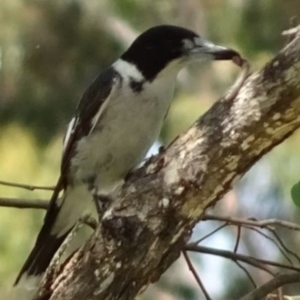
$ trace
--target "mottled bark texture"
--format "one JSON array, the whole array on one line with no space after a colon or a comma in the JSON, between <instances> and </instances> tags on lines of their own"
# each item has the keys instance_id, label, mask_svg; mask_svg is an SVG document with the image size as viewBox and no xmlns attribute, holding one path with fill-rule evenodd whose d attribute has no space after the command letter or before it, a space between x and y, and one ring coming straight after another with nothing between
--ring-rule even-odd
<instances>
[{"instance_id":1,"label":"mottled bark texture","mask_svg":"<svg viewBox=\"0 0 300 300\"><path fill-rule=\"evenodd\" d=\"M200 219L205 209L218 201L231 188L234 181L239 178L262 156L293 133L300 125L300 37L294 40L260 71L249 77L234 100L221 99L184 134L183 134L162 153L154 157L142 168L131 175L119 198L106 213L97 231L82 249L73 256L52 285L45 299L58 300L131 300L149 284L158 280L161 275L180 255L180 251L189 237L194 226Z\"/></svg>"}]
</instances>

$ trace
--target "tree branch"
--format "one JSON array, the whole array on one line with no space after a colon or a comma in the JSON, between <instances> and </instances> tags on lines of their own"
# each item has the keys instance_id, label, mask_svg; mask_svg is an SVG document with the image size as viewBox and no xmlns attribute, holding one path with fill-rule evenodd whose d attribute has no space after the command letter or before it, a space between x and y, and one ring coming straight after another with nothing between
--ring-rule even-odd
<instances>
[{"instance_id":1,"label":"tree branch","mask_svg":"<svg viewBox=\"0 0 300 300\"><path fill-rule=\"evenodd\" d=\"M10 198L0 197L0 207L5 207L20 208L25 209L23 208L40 209L47 209L49 202L48 200L36 199L30 199L14 198Z\"/></svg>"},{"instance_id":2,"label":"tree branch","mask_svg":"<svg viewBox=\"0 0 300 300\"><path fill-rule=\"evenodd\" d=\"M256 300L263 299L266 295L270 293L276 289L284 285L294 283L300 282L300 273L293 273L289 274L280 274L274 277L274 278L250 293L240 299L241 300Z\"/></svg>"},{"instance_id":3,"label":"tree branch","mask_svg":"<svg viewBox=\"0 0 300 300\"><path fill-rule=\"evenodd\" d=\"M102 299L111 300L131 300L145 288L149 283L157 281L161 275L179 256L194 226L201 218L207 207L214 205L251 166L265 154L292 134L300 125L300 40L299 35L261 70L249 77L234 100L226 98L221 99L186 132L170 145L166 151L154 157L144 166L132 174L126 183L119 197L106 212L99 227L89 241L66 262L58 277L52 282L48 282L42 286L36 299L67 300L79 300L83 299L96 300Z\"/></svg>"},{"instance_id":4,"label":"tree branch","mask_svg":"<svg viewBox=\"0 0 300 300\"><path fill-rule=\"evenodd\" d=\"M277 219L258 220L253 218L246 219L242 219L229 217L210 215L204 215L201 220L206 221L212 220L215 221L220 221L239 226L244 225L248 225L256 227L265 228L269 227L270 226L279 226L298 231L300 231L300 226L299 224Z\"/></svg>"},{"instance_id":5,"label":"tree branch","mask_svg":"<svg viewBox=\"0 0 300 300\"><path fill-rule=\"evenodd\" d=\"M206 299L207 300L212 300L210 296L206 290L206 289L193 265L186 251L184 249L182 252L185 259L189 268L193 275L196 281L203 293Z\"/></svg>"},{"instance_id":6,"label":"tree branch","mask_svg":"<svg viewBox=\"0 0 300 300\"><path fill-rule=\"evenodd\" d=\"M208 247L197 245L193 244L195 243L191 243L187 245L183 248L187 251L197 252L200 253L209 254L230 259L234 261L240 261L253 266L257 268L259 268L273 275L275 274L265 267L265 265L275 266L279 268L282 268L295 271L300 272L300 266L296 267L295 266L287 265L275 262L257 258L225 250L216 249Z\"/></svg>"},{"instance_id":7,"label":"tree branch","mask_svg":"<svg viewBox=\"0 0 300 300\"><path fill-rule=\"evenodd\" d=\"M37 186L33 185L21 184L10 182L0 180L0 185L8 186L13 187L25 189L32 191L35 190L46 190L53 191L55 188L55 186Z\"/></svg>"}]
</instances>

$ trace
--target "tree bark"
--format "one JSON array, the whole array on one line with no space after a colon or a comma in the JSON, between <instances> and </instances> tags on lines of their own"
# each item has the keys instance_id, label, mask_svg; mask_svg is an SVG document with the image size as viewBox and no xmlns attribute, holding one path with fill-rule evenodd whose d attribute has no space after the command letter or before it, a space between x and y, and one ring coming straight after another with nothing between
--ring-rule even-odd
<instances>
[{"instance_id":1,"label":"tree bark","mask_svg":"<svg viewBox=\"0 0 300 300\"><path fill-rule=\"evenodd\" d=\"M251 166L266 153L293 133L300 125L300 40L299 35L261 70L249 77L234 100L222 98L185 133L175 140L165 151L150 159L145 166L134 172L129 178L119 198L105 214L101 223L89 241L70 259L52 285L43 288L50 292L41 299L62 300L131 300L151 283L157 281L164 272L179 256L181 250L189 238L194 225L201 220L202 215L207 207L214 205Z\"/></svg>"}]
</instances>

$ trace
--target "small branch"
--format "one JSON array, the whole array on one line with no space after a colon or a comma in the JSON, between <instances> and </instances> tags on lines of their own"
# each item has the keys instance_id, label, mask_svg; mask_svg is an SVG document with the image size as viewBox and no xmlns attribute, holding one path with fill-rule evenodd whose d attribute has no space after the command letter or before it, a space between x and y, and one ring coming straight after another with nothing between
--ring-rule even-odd
<instances>
[{"instance_id":1,"label":"small branch","mask_svg":"<svg viewBox=\"0 0 300 300\"><path fill-rule=\"evenodd\" d=\"M246 275L254 287L255 288L257 287L255 282L249 271L240 263L237 261L235 261L235 263ZM237 229L237 236L236 241L233 252L236 253L238 249L241 237L241 226L238 226Z\"/></svg>"},{"instance_id":2,"label":"small branch","mask_svg":"<svg viewBox=\"0 0 300 300\"><path fill-rule=\"evenodd\" d=\"M285 300L283 298L283 294L282 287L279 287L278 290L278 296L279 300Z\"/></svg>"},{"instance_id":3,"label":"small branch","mask_svg":"<svg viewBox=\"0 0 300 300\"><path fill-rule=\"evenodd\" d=\"M291 254L295 255L292 251L287 248L282 241L279 236L276 236L276 240L259 230L259 229L251 227L252 226L247 226L243 227L246 228L255 232L262 236L274 244L279 251L290 264L291 265L293 264L291 260L285 252L286 251ZM273 230L268 228L266 229L269 229L273 234ZM278 243L276 241L277 239ZM282 248L280 247L281 245L282 247ZM279 242L279 246L278 244Z\"/></svg>"},{"instance_id":4,"label":"small branch","mask_svg":"<svg viewBox=\"0 0 300 300\"><path fill-rule=\"evenodd\" d=\"M257 286L253 278L250 273L242 264L237 261L235 261L235 263L246 275L254 287L255 288L257 288Z\"/></svg>"},{"instance_id":5,"label":"small branch","mask_svg":"<svg viewBox=\"0 0 300 300\"><path fill-rule=\"evenodd\" d=\"M267 272L272 275L276 275L271 271L264 266L264 265L268 265L286 269L300 272L300 267L290 266L275 262L262 259L260 259L229 251L225 250L216 249L202 246L198 246L192 243L188 244L183 248L187 251L190 251L208 254L215 255L230 259L234 261L241 261L248 264L266 271Z\"/></svg>"},{"instance_id":6,"label":"small branch","mask_svg":"<svg viewBox=\"0 0 300 300\"><path fill-rule=\"evenodd\" d=\"M236 242L234 248L234 253L236 253L238 249L241 236L241 226L238 226L237 229L237 237Z\"/></svg>"},{"instance_id":7,"label":"small branch","mask_svg":"<svg viewBox=\"0 0 300 300\"><path fill-rule=\"evenodd\" d=\"M300 300L300 297L298 296L290 296L284 295L282 299L283 300ZM266 300L280 300L277 294L268 294L266 298Z\"/></svg>"},{"instance_id":8,"label":"small branch","mask_svg":"<svg viewBox=\"0 0 300 300\"><path fill-rule=\"evenodd\" d=\"M276 289L284 285L292 283L300 282L300 274L298 271L297 273L281 274L276 275L274 278L250 293L240 299L241 300L257 300L262 299L270 293Z\"/></svg>"},{"instance_id":9,"label":"small branch","mask_svg":"<svg viewBox=\"0 0 300 300\"><path fill-rule=\"evenodd\" d=\"M218 216L210 215L204 215L202 220L211 220L216 221L227 222L222 226L231 224L236 226L240 226L257 232L273 242L278 248L281 253L284 253L282 248L288 253L296 258L299 263L300 261L300 257L295 253L289 249L288 249L275 231L273 226L277 225L289 229L300 231L300 225L295 223L290 222L276 219L271 219L259 221L253 218L246 219L242 219L227 217ZM258 230L252 227L257 227L269 230L274 236L280 245L279 247L275 240ZM287 259L289 262L289 259L286 254L283 254Z\"/></svg>"},{"instance_id":10,"label":"small branch","mask_svg":"<svg viewBox=\"0 0 300 300\"><path fill-rule=\"evenodd\" d=\"M296 27L291 28L283 31L282 34L284 36L290 36L295 37L298 33L299 35L300 26L296 26Z\"/></svg>"},{"instance_id":11,"label":"small branch","mask_svg":"<svg viewBox=\"0 0 300 300\"><path fill-rule=\"evenodd\" d=\"M299 264L300 261L300 257L294 252L289 249L283 242L275 231L271 231L275 238L284 250L291 255L295 257L298 261Z\"/></svg>"},{"instance_id":12,"label":"small branch","mask_svg":"<svg viewBox=\"0 0 300 300\"><path fill-rule=\"evenodd\" d=\"M8 186L13 187L26 189L31 191L36 190L46 190L53 191L55 188L55 186L38 186L23 184L9 182L0 180L0 185Z\"/></svg>"},{"instance_id":13,"label":"small branch","mask_svg":"<svg viewBox=\"0 0 300 300\"><path fill-rule=\"evenodd\" d=\"M185 246L185 250L188 251L198 252L201 253L214 255L230 259L234 261L241 261L260 269L261 269L273 276L275 276L275 273L270 270L261 263L252 257L246 256L228 251L224 250L210 248L208 247L192 245L189 244Z\"/></svg>"},{"instance_id":14,"label":"small branch","mask_svg":"<svg viewBox=\"0 0 300 300\"><path fill-rule=\"evenodd\" d=\"M191 242L191 244L196 245L197 245L214 234L222 229L227 226L228 226L228 224L224 224L220 226L215 229L203 237L193 242Z\"/></svg>"},{"instance_id":15,"label":"small branch","mask_svg":"<svg viewBox=\"0 0 300 300\"><path fill-rule=\"evenodd\" d=\"M49 201L40 199L31 199L11 198L5 198L1 197L0 200L0 207L8 207L25 209L47 209Z\"/></svg>"},{"instance_id":16,"label":"small branch","mask_svg":"<svg viewBox=\"0 0 300 300\"><path fill-rule=\"evenodd\" d=\"M236 218L226 217L211 215L204 215L202 219L200 219L206 221L210 220L228 222L226 223L237 225L247 225L254 226L262 228L265 228L269 226L273 226L276 225L290 229L298 231L300 231L300 225L295 223L290 222L276 219L272 219L262 220L260 221L253 218L249 219L242 219Z\"/></svg>"},{"instance_id":17,"label":"small branch","mask_svg":"<svg viewBox=\"0 0 300 300\"><path fill-rule=\"evenodd\" d=\"M182 252L185 259L189 268L198 284L200 288L205 296L206 300L212 300L210 296L206 290L205 287L197 273L186 251L184 249Z\"/></svg>"}]
</instances>

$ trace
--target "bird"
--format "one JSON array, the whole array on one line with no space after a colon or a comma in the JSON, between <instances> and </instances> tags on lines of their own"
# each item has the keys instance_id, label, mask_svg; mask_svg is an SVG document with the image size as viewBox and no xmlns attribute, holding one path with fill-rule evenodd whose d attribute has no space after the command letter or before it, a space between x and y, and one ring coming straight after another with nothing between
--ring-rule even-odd
<instances>
[{"instance_id":1,"label":"bird","mask_svg":"<svg viewBox=\"0 0 300 300\"><path fill-rule=\"evenodd\" d=\"M214 44L191 30L181 27L170 25L158 25L147 30L137 37L125 52L109 67L98 75L84 93L70 122L64 140L60 175L45 216L44 221L33 248L15 281L15 286L28 278L39 278L46 270L56 252L80 218L87 213L97 218L104 211L107 206L108 199L115 199L123 184L127 174L139 165L144 158L147 152L159 136L174 96L177 73L189 63L208 60L230 60L239 55L235 50Z\"/></svg>"}]
</instances>

